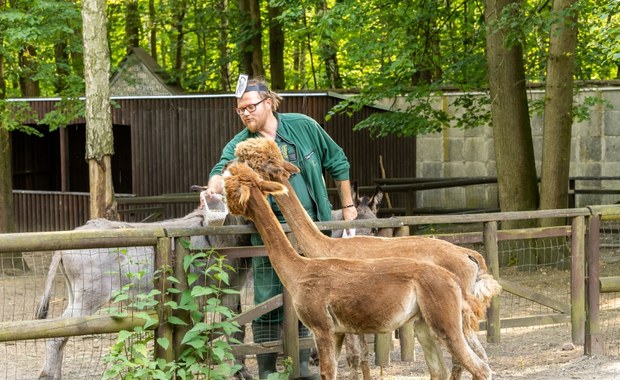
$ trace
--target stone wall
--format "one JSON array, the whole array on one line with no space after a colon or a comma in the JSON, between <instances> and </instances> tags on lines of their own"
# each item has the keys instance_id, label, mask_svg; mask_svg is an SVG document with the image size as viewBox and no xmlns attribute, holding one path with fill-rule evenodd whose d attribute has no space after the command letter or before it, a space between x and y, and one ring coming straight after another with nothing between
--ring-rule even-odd
<instances>
[{"instance_id":1,"label":"stone wall","mask_svg":"<svg viewBox=\"0 0 620 380\"><path fill-rule=\"evenodd\" d=\"M423 178L474 177L495 177L496 173L493 139L493 130L489 127L480 127L466 130L450 128L438 133L417 137L417 177ZM608 109L601 105L591 108L590 119L573 124L570 176L620 176L620 88L597 88L580 91L576 98L576 102L583 103L584 98L594 96L601 97L611 104L613 108ZM417 197L417 207L462 208L498 208L496 185L479 185L445 190L419 191ZM543 120L541 115L534 115L531 120L537 172L540 176L542 150L542 138ZM593 204L609 204L620 200L620 195L577 195L576 202L578 207ZM450 105L455 96L448 94L441 99L440 103L450 111L457 112ZM601 183L594 181L580 181L577 188L601 188ZM604 188L620 189L620 181L605 181ZM543 91L533 90L528 95L533 100L543 97Z\"/></svg>"}]
</instances>

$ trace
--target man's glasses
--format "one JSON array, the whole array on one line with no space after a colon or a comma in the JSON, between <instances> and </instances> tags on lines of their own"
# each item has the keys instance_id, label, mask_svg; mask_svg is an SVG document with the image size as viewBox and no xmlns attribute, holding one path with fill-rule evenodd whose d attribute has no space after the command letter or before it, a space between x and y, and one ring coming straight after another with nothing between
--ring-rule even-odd
<instances>
[{"instance_id":1,"label":"man's glasses","mask_svg":"<svg viewBox=\"0 0 620 380\"><path fill-rule=\"evenodd\" d=\"M236 108L235 110L239 115L243 115L244 114L246 110L250 113L252 113L256 111L257 106L268 98L265 98L260 101L256 103L252 104L249 105L243 108Z\"/></svg>"}]
</instances>

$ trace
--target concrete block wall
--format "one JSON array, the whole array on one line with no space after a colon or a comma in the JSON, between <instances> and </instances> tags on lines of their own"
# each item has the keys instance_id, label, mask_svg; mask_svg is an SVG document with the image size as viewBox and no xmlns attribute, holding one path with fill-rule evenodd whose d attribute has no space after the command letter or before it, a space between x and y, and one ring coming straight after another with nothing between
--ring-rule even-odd
<instances>
[{"instance_id":1,"label":"concrete block wall","mask_svg":"<svg viewBox=\"0 0 620 380\"><path fill-rule=\"evenodd\" d=\"M586 97L596 96L600 97L610 104L612 108L608 108L603 105L597 105L590 109L590 118L573 124L571 144L571 176L620 176L620 88L595 88L581 90L575 98L576 103L582 103ZM493 142L493 132L491 127L479 127L465 130L450 128L441 132L417 137L417 176L421 178L478 177L496 177L495 156ZM498 208L497 191L496 185L481 185L453 189L421 191L417 193L417 207L458 208ZM536 167L540 176L542 152L543 115L532 115L531 121ZM593 204L606 204L620 201L620 196L606 195L578 195L577 200L577 207ZM456 96L448 94L437 103L447 107L449 112L460 112L449 105ZM600 181L578 183L579 188L601 188ZM536 89L527 94L531 100L541 99L545 92ZM604 187L620 189L620 181L605 181Z\"/></svg>"}]
</instances>

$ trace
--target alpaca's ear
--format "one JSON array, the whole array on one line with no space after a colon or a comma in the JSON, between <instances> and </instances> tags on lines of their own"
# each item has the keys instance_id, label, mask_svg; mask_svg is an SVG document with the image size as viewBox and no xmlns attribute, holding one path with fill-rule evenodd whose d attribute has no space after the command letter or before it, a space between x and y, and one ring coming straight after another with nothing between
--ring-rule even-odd
<instances>
[{"instance_id":1,"label":"alpaca's ear","mask_svg":"<svg viewBox=\"0 0 620 380\"><path fill-rule=\"evenodd\" d=\"M260 190L266 195L272 194L274 195L283 194L287 194L288 192L287 188L283 185L277 182L269 181L263 181L258 185L260 186Z\"/></svg>"},{"instance_id":2,"label":"alpaca's ear","mask_svg":"<svg viewBox=\"0 0 620 380\"><path fill-rule=\"evenodd\" d=\"M298 173L300 170L298 167L291 163L286 161L283 161L282 167L289 173L292 174Z\"/></svg>"},{"instance_id":3,"label":"alpaca's ear","mask_svg":"<svg viewBox=\"0 0 620 380\"><path fill-rule=\"evenodd\" d=\"M290 174L282 168L282 165L274 159L268 159L262 166L262 173L263 178L269 180L282 181L288 179L290 176Z\"/></svg>"},{"instance_id":4,"label":"alpaca's ear","mask_svg":"<svg viewBox=\"0 0 620 380\"><path fill-rule=\"evenodd\" d=\"M249 200L250 196L250 190L248 186L241 186L239 190L241 194L240 193L239 202L240 206L244 209L246 208L247 202Z\"/></svg>"}]
</instances>

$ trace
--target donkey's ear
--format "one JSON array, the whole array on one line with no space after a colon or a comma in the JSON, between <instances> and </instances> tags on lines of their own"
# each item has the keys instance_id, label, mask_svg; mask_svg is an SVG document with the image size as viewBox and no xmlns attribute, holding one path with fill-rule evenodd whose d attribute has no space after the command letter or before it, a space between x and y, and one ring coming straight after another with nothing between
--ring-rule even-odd
<instances>
[{"instance_id":1,"label":"donkey's ear","mask_svg":"<svg viewBox=\"0 0 620 380\"><path fill-rule=\"evenodd\" d=\"M382 203L384 195L384 193L381 187L382 186L377 185L376 188L375 193L372 198L371 205L371 207L375 213L376 214Z\"/></svg>"},{"instance_id":2,"label":"donkey's ear","mask_svg":"<svg viewBox=\"0 0 620 380\"><path fill-rule=\"evenodd\" d=\"M358 184L356 180L351 182L351 192L352 198L355 202L359 204L360 200L358 192Z\"/></svg>"}]
</instances>

